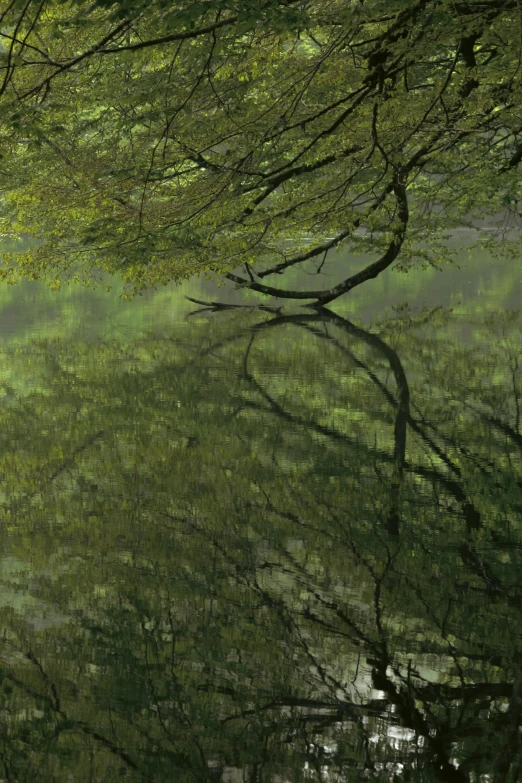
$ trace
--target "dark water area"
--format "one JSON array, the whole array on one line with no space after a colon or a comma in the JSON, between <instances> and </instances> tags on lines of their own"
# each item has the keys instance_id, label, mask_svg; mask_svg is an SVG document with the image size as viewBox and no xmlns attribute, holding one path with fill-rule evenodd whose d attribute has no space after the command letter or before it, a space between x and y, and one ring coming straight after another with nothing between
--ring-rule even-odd
<instances>
[{"instance_id":1,"label":"dark water area","mask_svg":"<svg viewBox=\"0 0 522 783\"><path fill-rule=\"evenodd\" d=\"M117 781L259 783L335 782L514 783L522 778L522 431L522 315L518 310L522 269L481 259L461 270L387 277L331 311L238 309L198 312L182 295L241 301L240 294L203 282L149 294L129 304L113 292L67 289L55 294L35 284L0 291L0 728L0 781Z\"/></svg>"}]
</instances>

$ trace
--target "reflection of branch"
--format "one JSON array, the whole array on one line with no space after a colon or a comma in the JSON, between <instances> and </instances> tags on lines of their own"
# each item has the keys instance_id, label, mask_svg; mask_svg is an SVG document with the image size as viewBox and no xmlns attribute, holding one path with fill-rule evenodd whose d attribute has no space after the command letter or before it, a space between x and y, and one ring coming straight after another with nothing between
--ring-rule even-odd
<instances>
[{"instance_id":1,"label":"reflection of branch","mask_svg":"<svg viewBox=\"0 0 522 783\"><path fill-rule=\"evenodd\" d=\"M508 725L504 747L500 748L498 752L494 767L493 783L504 783L508 781L518 782L521 768L519 728L522 710L522 677L520 671L516 680L512 687L511 696L507 711Z\"/></svg>"},{"instance_id":2,"label":"reflection of branch","mask_svg":"<svg viewBox=\"0 0 522 783\"><path fill-rule=\"evenodd\" d=\"M243 710L235 714L226 716L219 721L223 724L241 718L267 711L285 708L302 709L298 716L314 719L327 717L329 722L334 722L346 720L354 720L365 715L382 716L383 710L377 706L371 701L367 703L357 703L349 701L326 701L308 698L287 697L253 708ZM326 716L324 712L318 711L330 710ZM207 689L214 690L214 685ZM205 689L201 685L199 689Z\"/></svg>"},{"instance_id":3,"label":"reflection of branch","mask_svg":"<svg viewBox=\"0 0 522 783\"><path fill-rule=\"evenodd\" d=\"M258 484L259 488L264 496L269 510L273 513L281 518L301 527L314 532L337 543L341 543L341 540L329 531L311 524L306 523L295 514L289 511L283 511L275 506L267 492Z\"/></svg>"},{"instance_id":4,"label":"reflection of branch","mask_svg":"<svg viewBox=\"0 0 522 783\"><path fill-rule=\"evenodd\" d=\"M470 569L474 574L480 578L485 585L485 592L491 596L503 596L507 598L509 604L518 608L522 608L522 595L520 589L513 586L507 586L496 576L487 562L482 558L478 554L468 541L459 547L458 551L462 560Z\"/></svg>"},{"instance_id":5,"label":"reflection of branch","mask_svg":"<svg viewBox=\"0 0 522 783\"><path fill-rule=\"evenodd\" d=\"M78 454L90 447L91 445L103 435L104 431L101 430L91 435L73 451L71 455L59 465L49 477L50 482L55 480L58 476L73 465Z\"/></svg>"},{"instance_id":6,"label":"reflection of branch","mask_svg":"<svg viewBox=\"0 0 522 783\"><path fill-rule=\"evenodd\" d=\"M387 670L390 660L375 660L372 675L374 687L384 691L390 703L394 705L396 711L405 726L411 729L424 738L427 746L433 754L432 767L435 777L442 783L469 783L469 777L451 763L448 751L449 749L445 736L444 726L431 725L410 696L409 689L404 690L397 686L387 674Z\"/></svg>"},{"instance_id":7,"label":"reflection of branch","mask_svg":"<svg viewBox=\"0 0 522 783\"><path fill-rule=\"evenodd\" d=\"M518 431L502 420L495 416L489 415L483 412L479 412L479 415L486 421L505 434L518 448L522 453L522 436Z\"/></svg>"},{"instance_id":8,"label":"reflection of branch","mask_svg":"<svg viewBox=\"0 0 522 783\"><path fill-rule=\"evenodd\" d=\"M411 688L404 690L400 685L396 685L388 675L388 670L392 663L388 650L385 631L381 616L380 599L380 585L392 560L388 560L387 566L380 578L375 580L376 627L379 634L379 641L374 641L358 627L339 604L322 596L318 591L308 586L309 593L314 596L319 606L330 611L350 629L351 633L347 635L353 643L363 648L372 656L368 661L373 667L372 676L374 687L385 692L390 703L394 705L398 716L403 724L425 738L426 743L435 757L432 763L437 779L446 783L464 783L468 779L451 764L445 742L444 727L438 728L430 712L427 718L416 705L410 694ZM334 634L344 635L341 631L332 626L316 613L307 608L302 614L306 619ZM306 643L296 624L295 629L298 633L305 650L319 672L323 671L325 685L327 676L323 667L319 668L318 662ZM417 694L422 701L422 694ZM299 567L298 563L294 560L294 564Z\"/></svg>"},{"instance_id":9,"label":"reflection of branch","mask_svg":"<svg viewBox=\"0 0 522 783\"><path fill-rule=\"evenodd\" d=\"M397 408L394 430L394 457L396 469L395 484L392 488L393 492L388 519L388 529L392 533L398 529L398 498L403 471L412 472L426 479L438 481L451 493L462 509L468 532L481 526L481 514L456 480L441 473L435 467L429 468L419 465L413 465L406 460L406 429L408 424L418 434L456 476L460 479L461 471L424 431L417 421L412 418L409 409L409 394L407 380L399 358L395 351L376 335L356 326L347 320L325 308L321 308L318 313L280 316L254 327L259 330L285 323L294 324L306 328L311 328L307 325L317 321L331 321L350 334L363 341L385 356L392 370L399 393L397 401L391 393L369 368L349 352L350 357L357 365L365 370L374 384L379 388L389 402ZM316 335L331 342L343 351L348 352L332 336L314 329ZM390 456L375 449L375 453L385 461L389 461ZM309 427L315 428L314 424L307 423ZM338 437L342 435L336 431Z\"/></svg>"},{"instance_id":10,"label":"reflection of branch","mask_svg":"<svg viewBox=\"0 0 522 783\"><path fill-rule=\"evenodd\" d=\"M344 433L329 426L310 421L287 411L268 393L248 370L248 359L253 340L251 340L245 354L243 366L244 377L270 405L270 409L260 405L253 401L249 400L243 400L244 407L266 412L271 409L275 413L281 418L295 425L303 426L313 431L326 437L355 447L359 450L366 450L373 455L377 454L384 459L389 459L389 455L385 452L381 452L375 448L368 447L361 444L354 439L349 437ZM278 323L281 319L279 318L266 322L260 326L273 324L277 319ZM283 316L282 319L287 318Z\"/></svg>"},{"instance_id":11,"label":"reflection of branch","mask_svg":"<svg viewBox=\"0 0 522 783\"><path fill-rule=\"evenodd\" d=\"M281 307L271 307L263 304L243 305L222 303L215 301L205 301L186 296L184 298L193 303L198 304L203 306L202 310L198 310L197 314L206 310L215 311L220 311L234 309L259 310L269 312L273 314L277 314L281 312Z\"/></svg>"},{"instance_id":12,"label":"reflection of branch","mask_svg":"<svg viewBox=\"0 0 522 783\"><path fill-rule=\"evenodd\" d=\"M123 761L127 766L143 775L143 772L125 750L117 745L84 722L69 717L65 712L61 704L55 684L49 677L31 650L24 655L36 667L50 692L51 696L39 693L28 686L21 680L11 673L3 672L4 676L26 693L34 698L45 701L60 720L65 724L63 728L57 727L58 732L74 729L94 739L105 748Z\"/></svg>"},{"instance_id":13,"label":"reflection of branch","mask_svg":"<svg viewBox=\"0 0 522 783\"><path fill-rule=\"evenodd\" d=\"M387 520L387 530L392 535L397 535L399 531L399 510L400 496L406 462L406 447L407 423L410 418L409 405L409 390L406 376L400 360L396 352L376 335L356 326L341 316L325 308L321 308L319 312L313 315L283 316L279 317L260 325L258 329L281 323L293 323L300 324L315 320L330 321L351 335L363 341L384 355L389 364L394 376L398 392L398 398L396 404L396 414L394 426L394 447L393 460L394 466L390 489L391 499ZM267 399L271 402L272 408L277 405L250 375L250 379ZM314 425L324 430L330 430L322 425Z\"/></svg>"},{"instance_id":14,"label":"reflection of branch","mask_svg":"<svg viewBox=\"0 0 522 783\"><path fill-rule=\"evenodd\" d=\"M450 491L461 506L466 522L467 531L479 528L481 521L480 513L456 481L448 477L444 482ZM407 423L446 466L455 474L457 478L461 478L461 470L435 442L412 416L408 410L405 417ZM371 370L350 351L349 351L330 335L319 332L318 336L328 340L338 347L342 351L348 354L353 362L360 368L365 370L368 376L379 389L390 403L398 408L400 407L400 397L398 403L389 390ZM390 347L383 343L389 350L395 353ZM397 376L394 371L395 378L397 384ZM467 453L462 447L461 452ZM401 361L397 358L399 365ZM379 347L376 343L374 347Z\"/></svg>"}]
</instances>

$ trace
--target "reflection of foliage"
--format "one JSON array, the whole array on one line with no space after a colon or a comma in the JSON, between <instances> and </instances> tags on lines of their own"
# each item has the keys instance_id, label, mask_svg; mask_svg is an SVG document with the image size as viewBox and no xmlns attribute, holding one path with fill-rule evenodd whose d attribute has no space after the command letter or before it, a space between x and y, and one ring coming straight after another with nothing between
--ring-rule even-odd
<instances>
[{"instance_id":1,"label":"reflection of foliage","mask_svg":"<svg viewBox=\"0 0 522 783\"><path fill-rule=\"evenodd\" d=\"M208 780L242 773L248 781L294 780L360 780L364 769L371 780L468 781L471 772L514 783L518 776L520 708L520 535L521 485L518 360L520 322L516 315L481 327L473 344L452 345L443 313L384 324L377 337L327 311L292 317L235 313L199 321L169 337L93 344L50 342L16 349L3 357L14 379L2 398L2 516L12 558L3 568L6 601L3 611L0 771L8 779L83 780ZM10 608L21 590L24 616Z\"/></svg>"}]
</instances>

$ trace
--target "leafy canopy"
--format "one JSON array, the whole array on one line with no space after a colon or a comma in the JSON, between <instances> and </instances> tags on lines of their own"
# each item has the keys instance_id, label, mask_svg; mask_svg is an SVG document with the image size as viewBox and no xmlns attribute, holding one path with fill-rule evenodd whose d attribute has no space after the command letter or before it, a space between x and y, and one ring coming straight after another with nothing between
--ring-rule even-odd
<instances>
[{"instance_id":1,"label":"leafy canopy","mask_svg":"<svg viewBox=\"0 0 522 783\"><path fill-rule=\"evenodd\" d=\"M132 291L205 272L216 273L257 292L328 303L394 264L404 270L413 262L438 265L449 256L443 233L486 216L499 217L476 237L502 253L512 249L513 229L518 225L520 190L516 169L522 157L520 101L521 16L517 0L473 2L381 0L372 3L341 0L248 0L77 2L13 0L0 11L0 158L3 212L0 231L8 235L29 234L34 240L26 253L3 253L1 271L4 278L41 277L55 284L72 278L90 282L102 271L118 274ZM291 290L264 280L299 265L322 267L341 248L345 259L338 284L328 289ZM373 260L365 268L349 259L369 254Z\"/></svg>"}]
</instances>

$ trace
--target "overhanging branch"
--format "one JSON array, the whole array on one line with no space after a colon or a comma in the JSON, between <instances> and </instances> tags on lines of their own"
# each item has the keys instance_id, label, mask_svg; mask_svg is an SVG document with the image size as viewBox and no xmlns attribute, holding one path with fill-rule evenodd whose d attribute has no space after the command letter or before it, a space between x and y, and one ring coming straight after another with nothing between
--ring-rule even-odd
<instances>
[{"instance_id":1,"label":"overhanging branch","mask_svg":"<svg viewBox=\"0 0 522 783\"><path fill-rule=\"evenodd\" d=\"M409 216L406 186L400 169L395 175L389 189L394 191L397 205L397 226L394 231L392 239L386 251L381 258L332 288L312 291L305 291L287 290L247 280L231 272L226 274L227 279L241 286L272 297L291 299L314 300L317 305L326 305L362 283L377 276L394 262L399 253L405 238ZM354 230L350 228L319 249L315 248L309 258L334 246ZM306 260L304 255L300 260Z\"/></svg>"}]
</instances>

